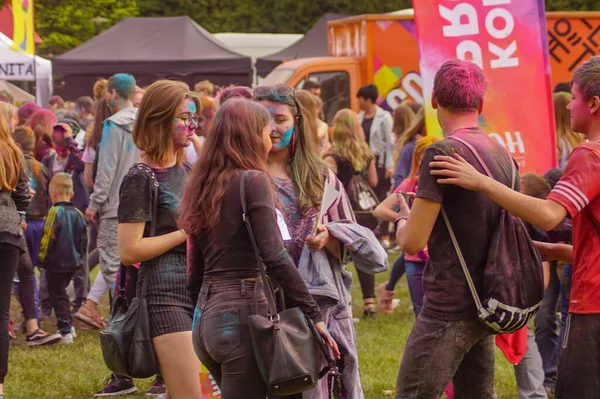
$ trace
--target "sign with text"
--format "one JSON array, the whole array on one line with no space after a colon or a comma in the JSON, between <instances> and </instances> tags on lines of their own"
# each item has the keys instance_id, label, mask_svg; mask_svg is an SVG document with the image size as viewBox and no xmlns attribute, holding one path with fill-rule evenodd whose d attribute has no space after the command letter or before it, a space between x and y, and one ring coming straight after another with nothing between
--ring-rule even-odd
<instances>
[{"instance_id":1,"label":"sign with text","mask_svg":"<svg viewBox=\"0 0 600 399\"><path fill-rule=\"evenodd\" d=\"M441 129L437 120L437 114L431 105L434 77L440 66L446 61L457 58L474 62L482 68L489 84L480 121L481 128L507 148L520 165L520 172L544 173L557 164L555 130L546 23L543 0L413 0L420 55L420 63L428 134L442 136Z\"/></svg>"},{"instance_id":2,"label":"sign with text","mask_svg":"<svg viewBox=\"0 0 600 399\"><path fill-rule=\"evenodd\" d=\"M33 57L31 61L19 62L7 62L0 59L0 80L35 80L34 72Z\"/></svg>"}]
</instances>

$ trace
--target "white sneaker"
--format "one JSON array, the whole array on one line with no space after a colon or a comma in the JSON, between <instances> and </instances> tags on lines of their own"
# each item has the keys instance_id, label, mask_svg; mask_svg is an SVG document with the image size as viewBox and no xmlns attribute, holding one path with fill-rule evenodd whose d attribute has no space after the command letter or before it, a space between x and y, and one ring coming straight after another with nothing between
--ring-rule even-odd
<instances>
[{"instance_id":1,"label":"white sneaker","mask_svg":"<svg viewBox=\"0 0 600 399\"><path fill-rule=\"evenodd\" d=\"M72 333L68 333L68 334L63 335L61 340L61 344L73 344L74 342L74 337Z\"/></svg>"},{"instance_id":2,"label":"white sneaker","mask_svg":"<svg viewBox=\"0 0 600 399\"><path fill-rule=\"evenodd\" d=\"M71 328L71 335L72 335L74 339L75 337L76 339L77 335L76 331L73 325Z\"/></svg>"}]
</instances>

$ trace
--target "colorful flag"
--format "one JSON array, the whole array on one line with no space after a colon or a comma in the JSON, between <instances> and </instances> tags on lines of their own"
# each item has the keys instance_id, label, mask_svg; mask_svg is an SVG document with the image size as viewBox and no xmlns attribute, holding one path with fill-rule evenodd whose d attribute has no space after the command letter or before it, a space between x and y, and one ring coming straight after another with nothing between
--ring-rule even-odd
<instances>
[{"instance_id":1,"label":"colorful flag","mask_svg":"<svg viewBox=\"0 0 600 399\"><path fill-rule=\"evenodd\" d=\"M543 0L413 0L420 53L420 63L428 134L442 136L436 113L431 104L434 78L437 71L444 62L456 58L473 61L482 68L489 84L480 121L483 130L506 147L520 165L520 171L543 173L557 164L557 159L554 118L545 12Z\"/></svg>"},{"instance_id":2,"label":"colorful flag","mask_svg":"<svg viewBox=\"0 0 600 399\"><path fill-rule=\"evenodd\" d=\"M35 51L34 30L34 0L12 0L13 26L13 44L11 48L16 51L34 55Z\"/></svg>"}]
</instances>

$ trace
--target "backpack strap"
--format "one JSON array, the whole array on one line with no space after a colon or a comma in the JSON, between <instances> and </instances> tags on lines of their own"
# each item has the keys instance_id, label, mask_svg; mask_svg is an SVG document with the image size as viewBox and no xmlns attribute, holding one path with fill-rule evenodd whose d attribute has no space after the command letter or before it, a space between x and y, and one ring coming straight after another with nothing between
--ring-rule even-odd
<instances>
[{"instance_id":1,"label":"backpack strap","mask_svg":"<svg viewBox=\"0 0 600 399\"><path fill-rule=\"evenodd\" d=\"M478 310L482 308L482 304L479 296L474 285L473 281L465 261L461 250L453 230L446 212L442 206L441 212L447 228L449 232L450 236L452 242L456 252L468 285L470 290L476 306Z\"/></svg>"},{"instance_id":2,"label":"backpack strap","mask_svg":"<svg viewBox=\"0 0 600 399\"><path fill-rule=\"evenodd\" d=\"M488 176L489 177L496 180L485 162L481 157L477 151L471 144L464 140L454 136L450 136L449 139L458 141L467 147L476 158L483 168ZM515 162L509 152L505 149L510 160L511 166L511 183L510 188L514 190L516 181L516 171Z\"/></svg>"}]
</instances>

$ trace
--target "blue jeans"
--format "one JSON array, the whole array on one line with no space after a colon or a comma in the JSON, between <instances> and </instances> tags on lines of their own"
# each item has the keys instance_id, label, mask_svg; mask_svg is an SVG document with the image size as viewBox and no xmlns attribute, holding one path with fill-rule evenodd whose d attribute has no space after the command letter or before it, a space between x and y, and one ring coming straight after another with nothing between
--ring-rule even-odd
<instances>
[{"instance_id":1,"label":"blue jeans","mask_svg":"<svg viewBox=\"0 0 600 399\"><path fill-rule=\"evenodd\" d=\"M395 261L392 267L388 281L387 285L386 285L385 289L389 291L395 291L395 287L397 283L405 272L405 261L404 254L401 254Z\"/></svg>"},{"instance_id":2,"label":"blue jeans","mask_svg":"<svg viewBox=\"0 0 600 399\"><path fill-rule=\"evenodd\" d=\"M406 274L410 296L413 306L413 310L416 318L420 313L423 306L423 300L424 296L422 280L423 272L425 266L425 262L407 261L406 259L405 264Z\"/></svg>"},{"instance_id":3,"label":"blue jeans","mask_svg":"<svg viewBox=\"0 0 600 399\"><path fill-rule=\"evenodd\" d=\"M535 337L542 359L545 376L544 385L550 387L555 388L556 382L558 355L557 349L559 345L558 320L556 313L559 295L561 290L560 283L557 272L557 266L556 262L552 262L550 268L550 280L548 288L545 291L542 305L535 319Z\"/></svg>"}]
</instances>

